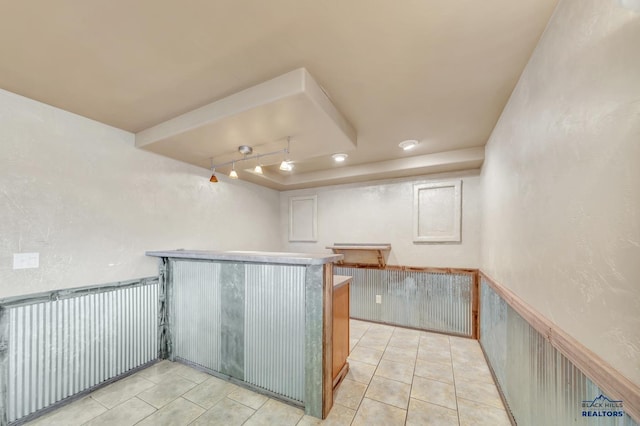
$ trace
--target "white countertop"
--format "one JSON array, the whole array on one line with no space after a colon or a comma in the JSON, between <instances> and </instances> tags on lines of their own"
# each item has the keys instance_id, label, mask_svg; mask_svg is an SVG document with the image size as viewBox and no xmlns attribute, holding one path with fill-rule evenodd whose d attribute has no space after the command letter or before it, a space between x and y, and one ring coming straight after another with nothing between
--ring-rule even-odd
<instances>
[{"instance_id":1,"label":"white countertop","mask_svg":"<svg viewBox=\"0 0 640 426\"><path fill-rule=\"evenodd\" d=\"M168 250L164 251L146 251L146 256L159 257L208 260L219 261L227 261L280 264L305 265L316 265L336 262L343 259L343 255L339 254L313 253L296 253L274 252L250 251L219 251L197 250Z\"/></svg>"}]
</instances>

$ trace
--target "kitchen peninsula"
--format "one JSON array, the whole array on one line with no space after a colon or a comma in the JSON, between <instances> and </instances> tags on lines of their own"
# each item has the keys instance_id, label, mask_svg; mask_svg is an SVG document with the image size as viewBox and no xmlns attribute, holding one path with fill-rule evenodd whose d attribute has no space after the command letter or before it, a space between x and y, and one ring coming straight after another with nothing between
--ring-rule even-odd
<instances>
[{"instance_id":1,"label":"kitchen peninsula","mask_svg":"<svg viewBox=\"0 0 640 426\"><path fill-rule=\"evenodd\" d=\"M160 312L160 357L194 365L215 375L304 407L306 413L319 418L325 418L331 408L333 400L333 320L332 316L333 284L333 263L342 259L343 255L230 251L207 251L174 250L170 251L149 251L146 255L160 258L161 301Z\"/></svg>"}]
</instances>

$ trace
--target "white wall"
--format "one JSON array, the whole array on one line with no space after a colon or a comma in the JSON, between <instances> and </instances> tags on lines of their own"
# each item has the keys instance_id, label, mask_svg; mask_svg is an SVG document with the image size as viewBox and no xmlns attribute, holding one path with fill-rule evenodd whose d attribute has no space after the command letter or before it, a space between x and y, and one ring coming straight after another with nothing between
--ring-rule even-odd
<instances>
[{"instance_id":1,"label":"white wall","mask_svg":"<svg viewBox=\"0 0 640 426\"><path fill-rule=\"evenodd\" d=\"M281 192L280 207L282 213L281 229L284 247L287 251L310 252L326 252L325 247L334 243L391 243L392 247L387 264L409 266L450 267L475 268L479 266L480 215L479 184L478 172L469 172L462 174L451 174L437 175L410 180L406 179L324 187L311 189ZM412 223L413 207L413 184L455 179L463 179L462 194L462 243L448 243L414 244ZM288 243L289 197L293 196L317 194L318 236L318 243Z\"/></svg>"},{"instance_id":2,"label":"white wall","mask_svg":"<svg viewBox=\"0 0 640 426\"><path fill-rule=\"evenodd\" d=\"M277 192L239 181L222 181L211 185L208 171L134 148L133 134L0 90L0 297L61 288L105 283L157 274L157 260L143 256L146 250L185 248L208 249L280 250L279 213L279 196ZM40 269L12 270L13 252L40 252Z\"/></svg>"},{"instance_id":3,"label":"white wall","mask_svg":"<svg viewBox=\"0 0 640 426\"><path fill-rule=\"evenodd\" d=\"M640 386L640 14L621 8L615 0L562 0L521 78L488 143L482 177L483 220L482 269L503 285L509 287L529 304L599 355Z\"/></svg>"}]
</instances>

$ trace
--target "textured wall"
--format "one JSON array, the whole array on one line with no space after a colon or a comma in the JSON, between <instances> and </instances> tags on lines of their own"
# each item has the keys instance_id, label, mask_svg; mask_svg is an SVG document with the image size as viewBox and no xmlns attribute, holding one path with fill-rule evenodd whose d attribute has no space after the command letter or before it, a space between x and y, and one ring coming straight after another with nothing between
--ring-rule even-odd
<instances>
[{"instance_id":1,"label":"textured wall","mask_svg":"<svg viewBox=\"0 0 640 426\"><path fill-rule=\"evenodd\" d=\"M144 257L145 250L185 248L204 249L278 250L280 246L279 217L279 197L277 192L238 181L223 181L215 185L208 182L208 171L135 149L131 134L43 104L0 90L0 297L61 288L110 282L157 274L156 259ZM40 269L12 270L12 254L19 252L40 252Z\"/></svg>"},{"instance_id":2,"label":"textured wall","mask_svg":"<svg viewBox=\"0 0 640 426\"><path fill-rule=\"evenodd\" d=\"M481 186L483 203L482 268L497 281L510 288L529 304L602 357L618 370L640 385L640 103L640 14L620 7L617 1L587 0L562 0L555 12L496 127L487 146Z\"/></svg>"},{"instance_id":3,"label":"textured wall","mask_svg":"<svg viewBox=\"0 0 640 426\"><path fill-rule=\"evenodd\" d=\"M287 251L311 252L323 252L325 247L334 243L391 243L392 247L388 263L398 265L442 267L479 267L479 231L480 219L479 176L474 172L461 174L449 174L414 180L397 180L348 185L333 186L304 190L281 192L281 227L284 244ZM413 243L413 184L424 183L461 178L463 179L462 192L462 243ZM318 229L318 243L288 243L289 197L296 195L312 195L317 193Z\"/></svg>"}]
</instances>

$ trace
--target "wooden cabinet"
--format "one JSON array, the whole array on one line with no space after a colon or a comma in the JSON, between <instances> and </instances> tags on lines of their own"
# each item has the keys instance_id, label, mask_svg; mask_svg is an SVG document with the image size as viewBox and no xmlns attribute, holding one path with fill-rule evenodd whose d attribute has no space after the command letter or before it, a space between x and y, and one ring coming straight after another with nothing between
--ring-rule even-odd
<instances>
[{"instance_id":1,"label":"wooden cabinet","mask_svg":"<svg viewBox=\"0 0 640 426\"><path fill-rule=\"evenodd\" d=\"M349 310L350 298L350 283L352 277L335 275L334 277L333 300L333 370L332 374L333 380L333 387L336 387L348 372L348 367L347 358L349 354L350 347L349 326L349 320L350 314Z\"/></svg>"}]
</instances>

